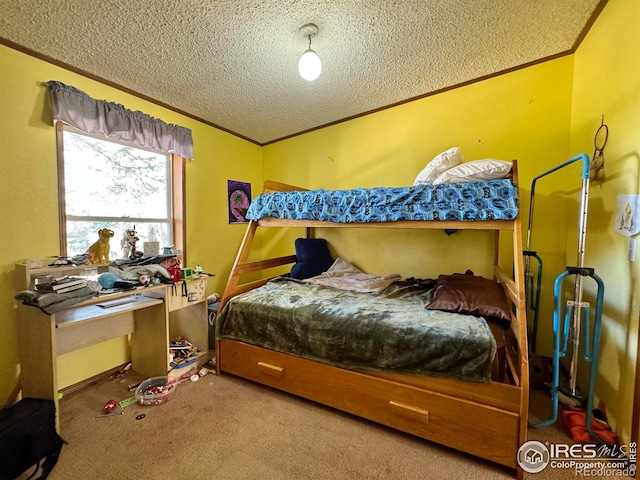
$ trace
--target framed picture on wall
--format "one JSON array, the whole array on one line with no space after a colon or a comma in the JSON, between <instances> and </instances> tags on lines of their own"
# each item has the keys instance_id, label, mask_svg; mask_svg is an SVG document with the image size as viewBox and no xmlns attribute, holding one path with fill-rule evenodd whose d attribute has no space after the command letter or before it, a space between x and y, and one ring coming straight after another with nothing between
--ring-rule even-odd
<instances>
[{"instance_id":1,"label":"framed picture on wall","mask_svg":"<svg viewBox=\"0 0 640 480\"><path fill-rule=\"evenodd\" d=\"M232 180L228 180L228 207L229 223L247 223L250 221L245 217L251 201L251 184L249 183Z\"/></svg>"}]
</instances>

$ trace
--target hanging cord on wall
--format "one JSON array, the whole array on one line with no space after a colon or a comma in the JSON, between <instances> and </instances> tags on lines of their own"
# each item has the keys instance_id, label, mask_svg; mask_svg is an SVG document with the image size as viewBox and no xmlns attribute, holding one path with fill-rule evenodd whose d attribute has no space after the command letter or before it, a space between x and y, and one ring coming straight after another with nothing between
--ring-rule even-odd
<instances>
[{"instance_id":1,"label":"hanging cord on wall","mask_svg":"<svg viewBox=\"0 0 640 480\"><path fill-rule=\"evenodd\" d=\"M594 153L590 163L589 172L589 179L593 182L600 183L604 181L605 177L603 151L607 143L609 130L607 125L604 122L604 116L603 114L601 124L597 130L594 137Z\"/></svg>"}]
</instances>

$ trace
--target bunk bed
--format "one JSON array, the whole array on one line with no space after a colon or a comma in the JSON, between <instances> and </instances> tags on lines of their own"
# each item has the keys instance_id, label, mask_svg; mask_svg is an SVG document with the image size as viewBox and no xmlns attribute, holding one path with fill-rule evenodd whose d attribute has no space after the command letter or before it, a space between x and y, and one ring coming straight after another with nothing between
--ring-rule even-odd
<instances>
[{"instance_id":1,"label":"bunk bed","mask_svg":"<svg viewBox=\"0 0 640 480\"><path fill-rule=\"evenodd\" d=\"M528 364L526 310L520 218L517 208L504 219L495 219L493 214L467 216L418 213L414 218L408 219L406 212L396 216L397 209L389 209L393 222L379 210L373 223L358 219L345 223L316 219L308 213L306 207L296 207L297 213L306 219L263 217L250 220L222 297L216 335L216 358L218 371L238 376L317 402L515 469L518 478L522 478L523 473L516 460L519 448L526 440L528 409ZM240 299L276 283L287 283L278 276L269 276L267 270L296 263L296 254L250 262L249 253L258 228L305 227L307 237L312 237L317 229L332 228L438 229L450 231L465 229L495 231L494 280L501 286L508 301L510 320L506 329L507 339L503 360L505 372L501 379L471 380L437 375L343 367L295 353L289 353L243 341L232 335L225 335L220 325ZM510 231L513 255L512 274L508 274L497 264L500 251L500 231ZM294 196L305 194L305 189L266 180L262 195L256 199L259 209L268 203L271 192L287 192ZM515 192L517 205L517 164L514 160L510 179L506 180ZM258 280L243 281L248 274ZM310 191L318 204L318 192ZM440 201L436 211L444 211Z\"/></svg>"}]
</instances>

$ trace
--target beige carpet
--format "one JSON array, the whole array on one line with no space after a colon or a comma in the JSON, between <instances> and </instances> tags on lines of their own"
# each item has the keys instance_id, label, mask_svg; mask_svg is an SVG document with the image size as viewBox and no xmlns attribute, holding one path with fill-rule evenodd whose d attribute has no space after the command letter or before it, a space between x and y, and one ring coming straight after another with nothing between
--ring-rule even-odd
<instances>
[{"instance_id":1,"label":"beige carpet","mask_svg":"<svg viewBox=\"0 0 640 480\"><path fill-rule=\"evenodd\" d=\"M116 417L96 418L109 398L121 400L130 396L127 385L142 379L131 372L121 379L109 379L65 396L60 403L61 434L68 444L64 446L60 459L50 478L54 480L87 479L184 479L335 480L490 479L513 478L513 471L482 460L235 377L208 375L195 382L188 381L178 386L172 399L163 405L144 407L136 404L123 408L124 414ZM529 439L565 443L569 441L559 422L556 426L530 431ZM575 478L572 471L547 469L542 473L524 476L529 479ZM532 403L544 408L548 403L548 395L538 391ZM146 415L141 419L135 419L140 414Z\"/></svg>"}]
</instances>

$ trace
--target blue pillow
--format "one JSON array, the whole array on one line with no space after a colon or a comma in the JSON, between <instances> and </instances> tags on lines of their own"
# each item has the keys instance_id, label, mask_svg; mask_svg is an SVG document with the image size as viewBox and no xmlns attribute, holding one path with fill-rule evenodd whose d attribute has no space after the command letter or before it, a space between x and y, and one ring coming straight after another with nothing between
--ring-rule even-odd
<instances>
[{"instance_id":1,"label":"blue pillow","mask_svg":"<svg viewBox=\"0 0 640 480\"><path fill-rule=\"evenodd\" d=\"M297 263L292 268L290 274L293 279L306 279L320 274L328 270L334 262L329 251L327 243L325 239L316 239L298 238L295 242L295 247L297 259Z\"/></svg>"}]
</instances>

